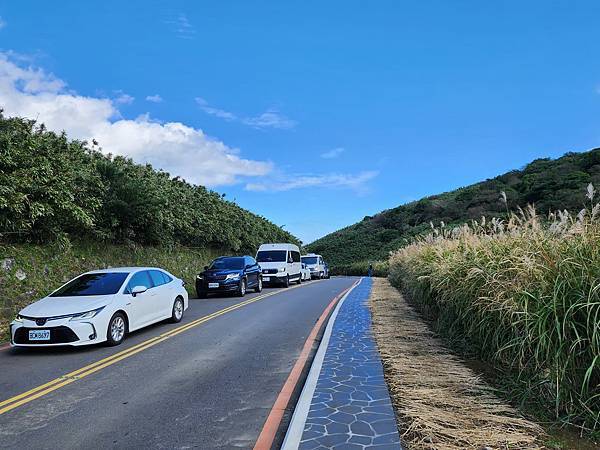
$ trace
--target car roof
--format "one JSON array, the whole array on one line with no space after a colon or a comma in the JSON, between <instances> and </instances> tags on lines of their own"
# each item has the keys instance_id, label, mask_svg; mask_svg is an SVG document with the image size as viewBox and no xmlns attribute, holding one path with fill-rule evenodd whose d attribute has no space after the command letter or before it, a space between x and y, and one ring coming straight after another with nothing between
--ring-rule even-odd
<instances>
[{"instance_id":1,"label":"car roof","mask_svg":"<svg viewBox=\"0 0 600 450\"><path fill-rule=\"evenodd\" d=\"M167 270L157 267L112 267L110 268L94 270L85 273L120 273L124 272L128 273L136 271L145 270L158 270L165 271Z\"/></svg>"},{"instance_id":2,"label":"car roof","mask_svg":"<svg viewBox=\"0 0 600 450\"><path fill-rule=\"evenodd\" d=\"M260 245L259 250L288 250L290 249L295 250L299 250L299 247L297 245L288 243L268 243Z\"/></svg>"}]
</instances>

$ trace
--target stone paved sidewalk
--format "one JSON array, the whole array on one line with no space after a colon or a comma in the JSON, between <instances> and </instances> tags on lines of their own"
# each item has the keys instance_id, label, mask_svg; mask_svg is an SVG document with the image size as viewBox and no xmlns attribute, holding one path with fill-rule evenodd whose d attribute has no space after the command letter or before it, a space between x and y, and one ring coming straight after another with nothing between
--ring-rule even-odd
<instances>
[{"instance_id":1,"label":"stone paved sidewalk","mask_svg":"<svg viewBox=\"0 0 600 450\"><path fill-rule=\"evenodd\" d=\"M332 449L356 450L368 449L402 449L390 397L384 379L382 365L371 330L371 315L367 304L371 288L371 279L365 278L348 296L339 309L332 331L304 427L299 449Z\"/></svg>"}]
</instances>

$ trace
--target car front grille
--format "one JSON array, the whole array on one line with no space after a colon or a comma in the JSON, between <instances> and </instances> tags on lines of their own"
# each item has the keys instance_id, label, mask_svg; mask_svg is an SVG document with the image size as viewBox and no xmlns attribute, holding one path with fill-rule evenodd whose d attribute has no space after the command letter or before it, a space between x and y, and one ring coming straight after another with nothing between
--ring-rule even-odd
<instances>
[{"instance_id":1,"label":"car front grille","mask_svg":"<svg viewBox=\"0 0 600 450\"><path fill-rule=\"evenodd\" d=\"M263 269L262 273L265 274L275 274L279 271L276 269Z\"/></svg>"},{"instance_id":2,"label":"car front grille","mask_svg":"<svg viewBox=\"0 0 600 450\"><path fill-rule=\"evenodd\" d=\"M29 344L33 345L38 344L64 344L74 342L79 339L75 333L69 328L65 326L61 326L57 327L52 327L44 328L50 330L50 340L38 341L29 341L29 330L40 330L35 328L20 328L16 330L14 337L14 344Z\"/></svg>"}]
</instances>

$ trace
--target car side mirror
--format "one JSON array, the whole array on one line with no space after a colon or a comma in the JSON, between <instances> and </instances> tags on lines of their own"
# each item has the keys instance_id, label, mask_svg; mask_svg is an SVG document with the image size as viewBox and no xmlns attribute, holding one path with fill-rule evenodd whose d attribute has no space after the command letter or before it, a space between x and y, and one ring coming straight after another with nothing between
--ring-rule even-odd
<instances>
[{"instance_id":1,"label":"car side mirror","mask_svg":"<svg viewBox=\"0 0 600 450\"><path fill-rule=\"evenodd\" d=\"M134 297L147 291L147 288L144 286L139 285L141 286L136 286L132 289L131 293L133 297Z\"/></svg>"}]
</instances>

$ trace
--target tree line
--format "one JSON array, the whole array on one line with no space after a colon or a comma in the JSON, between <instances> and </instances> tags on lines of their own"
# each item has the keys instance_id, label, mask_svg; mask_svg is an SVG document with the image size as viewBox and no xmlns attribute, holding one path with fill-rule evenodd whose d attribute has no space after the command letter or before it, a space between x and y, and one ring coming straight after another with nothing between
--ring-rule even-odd
<instances>
[{"instance_id":1,"label":"tree line","mask_svg":"<svg viewBox=\"0 0 600 450\"><path fill-rule=\"evenodd\" d=\"M161 170L156 170L149 164L137 164L129 158L104 154L84 141L69 139L65 133L55 133L33 120L16 117L5 117L0 109L0 239L42 243L59 239L87 238L145 245L170 245L177 244L191 247L216 248L236 252L254 252L259 243L277 241L299 243L298 239L265 218L252 213L205 187L192 184Z\"/></svg>"}]
</instances>

